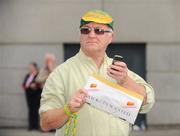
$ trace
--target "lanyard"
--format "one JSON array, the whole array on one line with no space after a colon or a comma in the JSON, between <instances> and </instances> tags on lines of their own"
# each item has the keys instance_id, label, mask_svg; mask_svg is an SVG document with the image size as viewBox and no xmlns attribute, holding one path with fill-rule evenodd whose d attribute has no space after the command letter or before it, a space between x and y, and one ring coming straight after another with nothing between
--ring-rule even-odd
<instances>
[{"instance_id":1,"label":"lanyard","mask_svg":"<svg viewBox=\"0 0 180 136\"><path fill-rule=\"evenodd\" d=\"M71 131L71 136L75 136L76 135L77 127L76 129L77 124L77 120L78 114L77 112L73 113L70 112L68 104L66 104L64 105L64 109L65 113L69 116L69 118L66 124L66 127L64 136L68 136L68 135L70 132L71 125L73 125Z\"/></svg>"}]
</instances>

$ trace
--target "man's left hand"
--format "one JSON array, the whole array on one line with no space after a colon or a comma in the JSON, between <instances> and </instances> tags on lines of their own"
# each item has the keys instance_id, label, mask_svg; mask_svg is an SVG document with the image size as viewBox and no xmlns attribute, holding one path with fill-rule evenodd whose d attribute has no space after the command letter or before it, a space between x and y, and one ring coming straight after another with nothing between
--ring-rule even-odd
<instances>
[{"instance_id":1,"label":"man's left hand","mask_svg":"<svg viewBox=\"0 0 180 136\"><path fill-rule=\"evenodd\" d=\"M128 77L128 69L126 63L118 61L116 62L112 65L109 66L107 70L107 73L108 75L116 80L118 84L122 85L127 81Z\"/></svg>"}]
</instances>

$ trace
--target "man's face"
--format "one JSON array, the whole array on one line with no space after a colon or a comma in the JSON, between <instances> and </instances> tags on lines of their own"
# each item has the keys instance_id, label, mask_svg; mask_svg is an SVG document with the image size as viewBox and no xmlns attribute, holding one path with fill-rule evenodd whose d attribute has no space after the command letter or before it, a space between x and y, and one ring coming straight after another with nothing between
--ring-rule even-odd
<instances>
[{"instance_id":1,"label":"man's face","mask_svg":"<svg viewBox=\"0 0 180 136\"><path fill-rule=\"evenodd\" d=\"M99 52L105 51L108 45L109 44L111 43L113 38L113 34L112 30L106 25L94 23L91 23L87 24L81 27L84 28L89 28L90 31L91 29L90 33L86 34L82 34L81 32L80 39L81 49L86 52L88 53L91 52L96 52L101 51ZM101 29L103 30L110 31L112 32L106 32L103 34L96 34L94 31L94 29Z\"/></svg>"},{"instance_id":2,"label":"man's face","mask_svg":"<svg viewBox=\"0 0 180 136\"><path fill-rule=\"evenodd\" d=\"M45 62L47 66L49 65L53 65L55 61L54 60L52 57L46 57Z\"/></svg>"},{"instance_id":3,"label":"man's face","mask_svg":"<svg viewBox=\"0 0 180 136\"><path fill-rule=\"evenodd\" d=\"M36 68L31 64L30 63L28 67L29 73L32 73L36 71Z\"/></svg>"}]
</instances>

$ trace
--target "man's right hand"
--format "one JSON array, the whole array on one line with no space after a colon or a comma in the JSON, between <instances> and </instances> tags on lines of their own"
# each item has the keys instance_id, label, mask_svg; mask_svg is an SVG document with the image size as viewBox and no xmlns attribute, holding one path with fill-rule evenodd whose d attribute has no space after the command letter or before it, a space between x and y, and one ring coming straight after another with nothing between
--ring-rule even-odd
<instances>
[{"instance_id":1,"label":"man's right hand","mask_svg":"<svg viewBox=\"0 0 180 136\"><path fill-rule=\"evenodd\" d=\"M45 112L41 113L40 118L40 123L42 130L47 131L52 130L50 129L55 129L63 126L68 119L67 113L66 115L63 108L59 108L61 109L55 109L49 110ZM84 104L85 102L85 98L88 94L87 93L84 89L81 89L79 90L73 95L68 104L69 105L69 109L73 114L73 112L77 112Z\"/></svg>"},{"instance_id":2,"label":"man's right hand","mask_svg":"<svg viewBox=\"0 0 180 136\"><path fill-rule=\"evenodd\" d=\"M69 104L69 108L72 113L75 112L79 111L80 108L84 105L85 101L85 99L88 95L88 93L83 89L79 89L81 90L78 90L70 100Z\"/></svg>"}]
</instances>

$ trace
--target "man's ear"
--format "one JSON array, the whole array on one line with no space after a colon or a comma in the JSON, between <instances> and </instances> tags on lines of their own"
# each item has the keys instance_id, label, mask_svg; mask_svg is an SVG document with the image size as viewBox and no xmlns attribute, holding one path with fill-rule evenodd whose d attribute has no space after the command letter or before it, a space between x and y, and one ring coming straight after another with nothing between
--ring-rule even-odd
<instances>
[{"instance_id":1,"label":"man's ear","mask_svg":"<svg viewBox=\"0 0 180 136\"><path fill-rule=\"evenodd\" d=\"M114 32L110 33L110 35L111 37L108 44L112 43L112 42L114 38Z\"/></svg>"}]
</instances>

